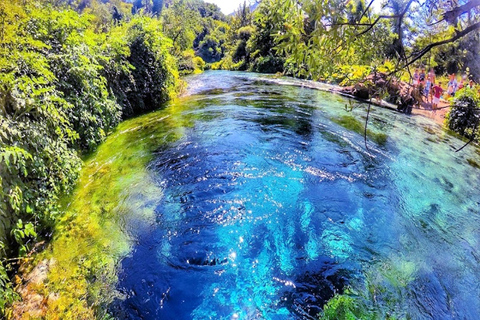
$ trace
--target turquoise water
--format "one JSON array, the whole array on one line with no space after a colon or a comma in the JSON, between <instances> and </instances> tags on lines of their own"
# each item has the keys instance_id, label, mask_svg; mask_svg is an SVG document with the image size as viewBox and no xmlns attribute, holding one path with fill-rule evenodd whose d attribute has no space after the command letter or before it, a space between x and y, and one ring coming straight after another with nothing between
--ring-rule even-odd
<instances>
[{"instance_id":1,"label":"turquoise water","mask_svg":"<svg viewBox=\"0 0 480 320\"><path fill-rule=\"evenodd\" d=\"M124 228L132 240L132 253L122 260L117 289L123 294L111 307L112 315L124 319L316 319L325 303L335 295L345 294L354 297L374 317L382 319L390 315L400 318L419 319L476 319L480 313L480 270L479 171L468 164L467 159L479 159L475 148L469 147L459 154L453 151L464 143L448 134L427 118L413 117L374 107L369 125L373 133L385 133L389 137L383 146L368 140L368 150L364 145L363 136L342 126L340 119L364 121L366 106L329 93L303 88L303 82L244 73L207 72L188 78L189 87L187 96L169 105L161 114L174 113L180 106L185 125L173 130L182 132L180 139L165 139L160 142L148 167L149 180L156 191L145 198L144 206L154 207L155 218L147 223L131 218L125 220ZM133 186L126 193L139 191ZM156 123L162 131L162 121Z\"/></svg>"}]
</instances>

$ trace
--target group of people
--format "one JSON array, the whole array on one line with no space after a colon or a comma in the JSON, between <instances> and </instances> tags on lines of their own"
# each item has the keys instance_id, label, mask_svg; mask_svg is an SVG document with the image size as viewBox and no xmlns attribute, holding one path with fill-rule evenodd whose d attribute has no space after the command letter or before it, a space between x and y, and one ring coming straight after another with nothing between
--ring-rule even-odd
<instances>
[{"instance_id":1,"label":"group of people","mask_svg":"<svg viewBox=\"0 0 480 320\"><path fill-rule=\"evenodd\" d=\"M424 97L425 95L427 103L432 103L432 110L438 109L437 108L441 98L444 91L440 83L436 82L436 76L433 68L431 68L429 72L425 74L425 68L420 69L416 69L413 75L413 83L414 89L417 88ZM456 92L464 87L468 87L472 89L475 87L473 80L468 81L466 75L459 77L458 82L455 74L451 74L449 77L449 81L447 85L446 94L449 96L455 96Z\"/></svg>"}]
</instances>

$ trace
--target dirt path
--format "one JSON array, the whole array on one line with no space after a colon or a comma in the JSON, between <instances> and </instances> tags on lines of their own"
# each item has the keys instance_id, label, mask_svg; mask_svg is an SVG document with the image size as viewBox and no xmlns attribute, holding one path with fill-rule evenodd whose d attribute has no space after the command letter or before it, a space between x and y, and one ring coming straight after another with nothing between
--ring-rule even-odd
<instances>
[{"instance_id":1,"label":"dirt path","mask_svg":"<svg viewBox=\"0 0 480 320\"><path fill-rule=\"evenodd\" d=\"M441 125L445 124L444 123L446 114L450 111L450 104L442 99L436 110L433 111L430 103L423 102L420 108L413 108L412 113L412 114L417 115L421 115L429 118L433 120L437 123Z\"/></svg>"}]
</instances>

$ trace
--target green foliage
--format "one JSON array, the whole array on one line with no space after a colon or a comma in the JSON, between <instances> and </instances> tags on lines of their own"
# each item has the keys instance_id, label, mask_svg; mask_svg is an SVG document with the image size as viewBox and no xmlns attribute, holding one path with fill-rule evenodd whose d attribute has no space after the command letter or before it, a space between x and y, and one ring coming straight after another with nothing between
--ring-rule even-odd
<instances>
[{"instance_id":1,"label":"green foliage","mask_svg":"<svg viewBox=\"0 0 480 320\"><path fill-rule=\"evenodd\" d=\"M197 53L202 59L208 63L218 62L223 58L226 50L225 45L227 41L227 33L230 29L229 25L223 21L219 21L211 19L207 19L204 23L204 30L194 42L194 46ZM198 45L195 45L196 41Z\"/></svg>"},{"instance_id":2,"label":"green foliage","mask_svg":"<svg viewBox=\"0 0 480 320\"><path fill-rule=\"evenodd\" d=\"M278 23L281 19L279 11L270 9L271 4L267 1L261 3L255 12L254 11L253 23L255 30L248 43L248 50L251 54L252 66L251 68L253 71L269 73L283 72L284 68L285 58L277 53L275 49L276 43L274 36L276 34L282 30L282 25Z\"/></svg>"},{"instance_id":3,"label":"green foliage","mask_svg":"<svg viewBox=\"0 0 480 320\"><path fill-rule=\"evenodd\" d=\"M205 68L206 63L205 62L201 57L195 56L195 52L192 49L184 51L179 59L178 66L178 67L180 74L185 75L187 74L198 73L202 72Z\"/></svg>"},{"instance_id":4,"label":"green foliage","mask_svg":"<svg viewBox=\"0 0 480 320\"><path fill-rule=\"evenodd\" d=\"M421 6L415 2L394 0L386 1L380 12L376 12L364 0L346 1L314 0L262 0L252 14L245 5L240 8L232 19L231 27L225 47L224 59L232 59L235 64L244 61L247 69L255 71L263 70L280 72L296 77L317 80L327 80L347 84L353 83L346 68L358 66L369 68L381 66L384 62L391 63L393 68L388 68L389 73L405 63L402 59L410 59L434 42L438 42L452 37L465 25L472 25L477 19L460 21L457 26L434 23L442 20L442 13L452 9L444 4L435 4L430 1ZM466 38L444 46L432 46L432 53L424 56L419 62L436 68L439 72L464 70L464 72L471 72L474 79L478 78L478 40L480 33L472 32ZM246 45L241 41L238 32L249 25L255 30L251 35ZM214 66L231 66L230 62ZM384 17L393 15L391 19Z\"/></svg>"},{"instance_id":5,"label":"green foliage","mask_svg":"<svg viewBox=\"0 0 480 320\"><path fill-rule=\"evenodd\" d=\"M123 107L124 116L128 116L156 109L174 96L178 88L178 74L176 61L173 56L168 53L171 46L171 41L162 35L160 21L154 19L143 17L137 17L125 26L125 32L130 54L127 60L133 68L130 74L124 74L120 77L120 81L124 86L128 84L123 90L128 90L125 95L127 101L123 101L124 109Z\"/></svg>"},{"instance_id":6,"label":"green foliage","mask_svg":"<svg viewBox=\"0 0 480 320\"><path fill-rule=\"evenodd\" d=\"M243 60L238 61L240 62L234 62L231 56L227 55L225 58L218 62L214 63L210 65L210 69L215 70L224 70L239 71L243 71L247 70L247 66L245 61Z\"/></svg>"},{"instance_id":7,"label":"green foliage","mask_svg":"<svg viewBox=\"0 0 480 320\"><path fill-rule=\"evenodd\" d=\"M202 18L210 19L216 21L226 21L227 17L222 13L220 8L215 4L206 2L202 0L184 0L188 8L196 11L200 14ZM172 0L167 0L167 2L172 2Z\"/></svg>"},{"instance_id":8,"label":"green foliage","mask_svg":"<svg viewBox=\"0 0 480 320\"><path fill-rule=\"evenodd\" d=\"M370 66L362 65L345 65L340 67L328 78L335 83L339 83L341 85L352 85L357 83L363 80L371 73L372 69Z\"/></svg>"},{"instance_id":9,"label":"green foliage","mask_svg":"<svg viewBox=\"0 0 480 320\"><path fill-rule=\"evenodd\" d=\"M457 92L454 99L451 104L451 110L447 117L448 128L470 139L474 138L478 140L480 136L479 132L480 120L480 94L476 90L465 87Z\"/></svg>"},{"instance_id":10,"label":"green foliage","mask_svg":"<svg viewBox=\"0 0 480 320\"><path fill-rule=\"evenodd\" d=\"M172 40L176 55L192 47L194 41L203 28L200 23L201 17L199 12L188 7L185 1L179 0L172 0L162 12L162 25L164 34Z\"/></svg>"},{"instance_id":11,"label":"green foliage","mask_svg":"<svg viewBox=\"0 0 480 320\"><path fill-rule=\"evenodd\" d=\"M232 21L231 20L232 30L234 30L235 31L247 26L251 25L252 19L252 14L250 8L247 4L247 1L244 1L235 12Z\"/></svg>"},{"instance_id":12,"label":"green foliage","mask_svg":"<svg viewBox=\"0 0 480 320\"><path fill-rule=\"evenodd\" d=\"M200 72L205 70L206 63L205 62L201 57L195 57L194 56L193 61L195 68L195 72Z\"/></svg>"},{"instance_id":13,"label":"green foliage","mask_svg":"<svg viewBox=\"0 0 480 320\"><path fill-rule=\"evenodd\" d=\"M36 1L13 0L0 3L0 15L3 19L0 23L0 202L0 311L4 312L15 296L9 278L14 270L8 262L31 251L37 239L47 237L58 221L59 215L58 200L61 195L71 192L78 178L82 153L94 150L117 125L122 117L158 108L167 100L173 97L178 87L178 76L175 59L170 55L171 41L162 35L160 21L147 17L136 17L122 23L112 18L103 21L95 6L101 4L93 0L90 7L76 8L84 14L68 9L76 3L65 3L60 0L59 8ZM202 62L195 60L200 67Z\"/></svg>"},{"instance_id":14,"label":"green foliage","mask_svg":"<svg viewBox=\"0 0 480 320\"><path fill-rule=\"evenodd\" d=\"M14 289L9 276L7 272L7 268L1 260L0 262L0 291L2 296L0 299L0 314L3 314L7 316L7 311L8 306L12 304L14 301L18 300L18 296ZM0 242L0 247L3 251L3 244L4 243Z\"/></svg>"},{"instance_id":15,"label":"green foliage","mask_svg":"<svg viewBox=\"0 0 480 320\"><path fill-rule=\"evenodd\" d=\"M120 119L120 106L116 103L115 98L108 90L106 78L102 75L103 68L99 63L102 53L95 48L100 40L93 31L88 29L92 19L90 15L79 15L72 11L52 11L47 15L38 15L33 24L35 29L39 30L44 26L43 35L38 38L50 47L49 69L53 72L55 78L54 85L61 92L63 97L72 107L67 109L66 116L70 120L74 131L79 134L80 149L93 150L118 123ZM61 46L56 44L60 41Z\"/></svg>"},{"instance_id":16,"label":"green foliage","mask_svg":"<svg viewBox=\"0 0 480 320\"><path fill-rule=\"evenodd\" d=\"M158 16L162 11L163 4L163 0L133 0L133 5L132 12L135 13L139 13Z\"/></svg>"},{"instance_id":17,"label":"green foliage","mask_svg":"<svg viewBox=\"0 0 480 320\"><path fill-rule=\"evenodd\" d=\"M284 60L283 58L271 55L267 55L269 56L261 56L254 60L253 64L252 62L251 70L256 72L265 73L272 73L283 72Z\"/></svg>"}]
</instances>

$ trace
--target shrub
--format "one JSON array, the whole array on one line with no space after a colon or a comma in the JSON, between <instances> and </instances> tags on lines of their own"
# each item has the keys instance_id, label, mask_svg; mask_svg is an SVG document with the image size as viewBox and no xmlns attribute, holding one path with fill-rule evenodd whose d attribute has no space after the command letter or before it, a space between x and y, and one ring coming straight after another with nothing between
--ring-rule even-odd
<instances>
[{"instance_id":1,"label":"shrub","mask_svg":"<svg viewBox=\"0 0 480 320\"><path fill-rule=\"evenodd\" d=\"M204 60L201 57L195 56L195 53L193 49L191 49L183 52L181 57L179 59L178 63L178 67L180 74L184 75L188 74L204 72L205 64Z\"/></svg>"},{"instance_id":2,"label":"shrub","mask_svg":"<svg viewBox=\"0 0 480 320\"><path fill-rule=\"evenodd\" d=\"M107 81L102 72L103 68L99 62L101 53L95 48L99 37L88 28L92 16L86 15L79 16L76 12L67 10L62 12L52 11L47 15L39 15L34 24L36 29L46 26L46 34L40 38L51 48L49 53L48 64L55 77L54 85L61 92L63 98L72 106L66 110L66 116L70 121L73 129L79 136L76 146L83 150L93 150L120 121L121 110L114 97L108 89ZM55 45L60 42L61 46Z\"/></svg>"},{"instance_id":3,"label":"shrub","mask_svg":"<svg viewBox=\"0 0 480 320\"><path fill-rule=\"evenodd\" d=\"M285 71L284 70L284 59L280 57L270 55L265 57L260 57L256 59L255 60L252 65L252 71L256 72L265 73L270 73L272 74Z\"/></svg>"},{"instance_id":4,"label":"shrub","mask_svg":"<svg viewBox=\"0 0 480 320\"><path fill-rule=\"evenodd\" d=\"M129 83L129 89L126 93L126 101L123 102L124 106L123 112L124 116L129 116L156 109L174 96L178 88L179 78L175 60L168 50L172 45L171 40L163 36L161 32L161 26L158 20L145 17L135 17L126 27L127 42L131 53L127 60L133 67L132 73L125 78L124 74L119 81Z\"/></svg>"},{"instance_id":5,"label":"shrub","mask_svg":"<svg viewBox=\"0 0 480 320\"><path fill-rule=\"evenodd\" d=\"M77 180L81 164L80 154L92 151L115 127L122 117L158 108L175 94L178 86L178 73L175 61L168 51L172 42L163 37L158 20L146 17L137 17L125 24L116 26L102 33L96 33L92 15L79 14L71 10L58 10L36 1L13 0L0 5L0 14L4 21L3 40L0 46L0 314L5 312L5 306L11 303L15 297L10 279L15 269L9 261L14 261L32 249L38 238L48 238L59 215L58 200L61 195L71 192Z\"/></svg>"},{"instance_id":6,"label":"shrub","mask_svg":"<svg viewBox=\"0 0 480 320\"><path fill-rule=\"evenodd\" d=\"M480 96L478 92L473 89L463 88L462 90L458 91L451 104L451 110L447 117L447 124L450 129L466 137L471 139L479 136L478 132L479 130L480 122Z\"/></svg>"},{"instance_id":7,"label":"shrub","mask_svg":"<svg viewBox=\"0 0 480 320\"><path fill-rule=\"evenodd\" d=\"M200 57L197 56L193 58L193 60L196 70L200 71L204 71L205 70L206 64L204 60Z\"/></svg>"}]
</instances>

